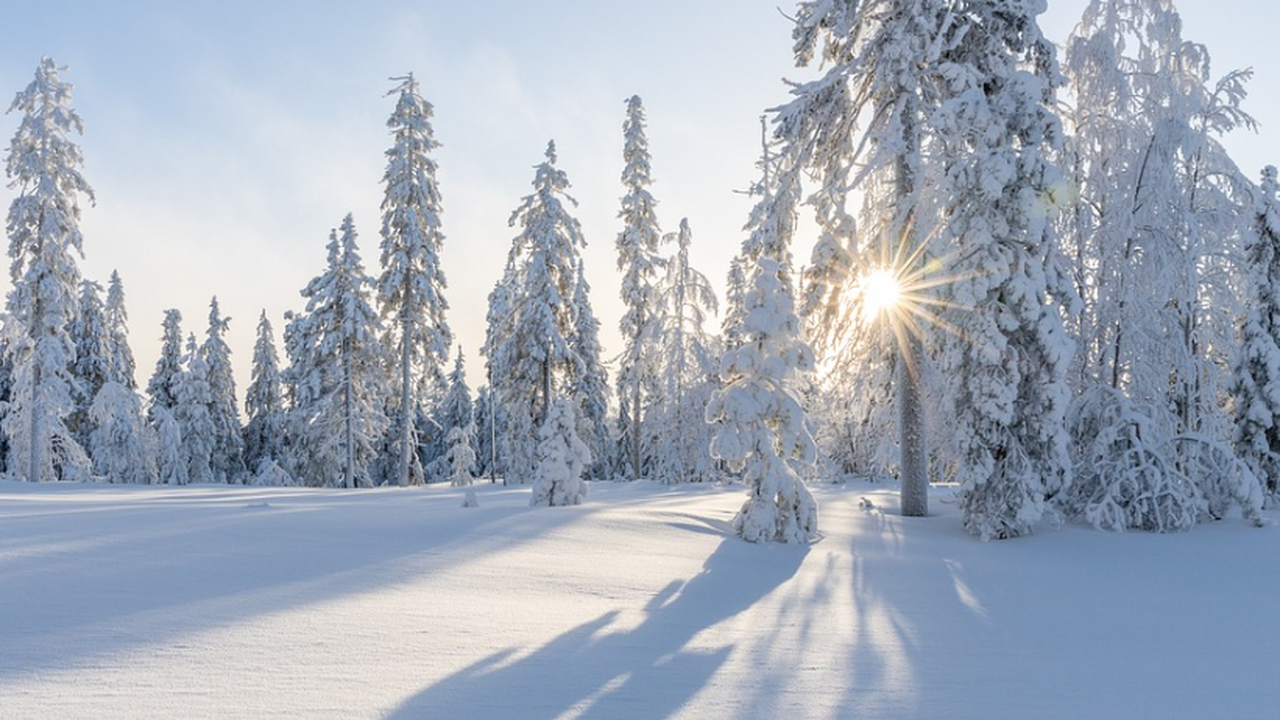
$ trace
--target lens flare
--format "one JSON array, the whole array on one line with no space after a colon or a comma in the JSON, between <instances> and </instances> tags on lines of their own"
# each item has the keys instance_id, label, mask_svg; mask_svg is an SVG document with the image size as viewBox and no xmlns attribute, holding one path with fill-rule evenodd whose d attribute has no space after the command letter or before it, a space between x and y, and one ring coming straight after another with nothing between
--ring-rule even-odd
<instances>
[{"instance_id":1,"label":"lens flare","mask_svg":"<svg viewBox=\"0 0 1280 720\"><path fill-rule=\"evenodd\" d=\"M902 293L901 283L894 273L887 269L880 268L872 270L864 275L858 283L863 301L870 315L876 316L892 311L901 299Z\"/></svg>"}]
</instances>

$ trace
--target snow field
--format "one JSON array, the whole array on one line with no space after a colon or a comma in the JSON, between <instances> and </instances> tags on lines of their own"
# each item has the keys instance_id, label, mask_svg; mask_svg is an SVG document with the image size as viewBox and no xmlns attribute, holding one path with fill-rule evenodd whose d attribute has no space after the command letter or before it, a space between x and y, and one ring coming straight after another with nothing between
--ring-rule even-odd
<instances>
[{"instance_id":1,"label":"snow field","mask_svg":"<svg viewBox=\"0 0 1280 720\"><path fill-rule=\"evenodd\" d=\"M1254 529L1235 518L1176 535L1108 534L1073 525L1008 542L982 543L963 533L950 489L935 487L930 519L897 517L895 487L863 484L815 487L824 535L813 546L753 545L730 537L729 522L742 501L742 487L594 483L583 506L528 509L529 489L477 484L480 508L460 508L464 487L352 490L207 486L172 488L0 482L0 718L480 718L534 720L692 718L1053 718L1265 716L1280 700L1271 678L1280 632L1271 610L1280 589L1276 528Z\"/></svg>"}]
</instances>

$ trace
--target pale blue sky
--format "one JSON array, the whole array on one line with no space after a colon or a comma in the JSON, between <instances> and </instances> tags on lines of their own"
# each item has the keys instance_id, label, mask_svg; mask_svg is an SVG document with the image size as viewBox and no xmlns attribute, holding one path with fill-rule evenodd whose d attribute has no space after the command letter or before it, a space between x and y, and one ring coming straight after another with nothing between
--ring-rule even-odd
<instances>
[{"instance_id":1,"label":"pale blue sky","mask_svg":"<svg viewBox=\"0 0 1280 720\"><path fill-rule=\"evenodd\" d=\"M773 0L731 0L411 2L132 2L7 0L0 16L0 96L25 87L41 54L55 57L76 87L75 105L85 119L86 177L97 192L98 206L85 209L85 275L103 281L118 267L129 298L132 337L143 383L155 364L163 308L178 307L186 329L203 334L211 294L233 318L231 339L241 392L247 379L257 315L265 307L280 335L284 310L301 308L298 290L323 267L328 232L349 211L354 213L367 267L376 272L386 115L392 109L388 77L413 70L434 107L447 240L442 262L449 279L450 323L467 353L473 387L479 380L485 297L499 275L512 233L506 219L528 187L547 140L555 138L588 240L587 271L608 354L617 353L617 274L614 268L624 98L637 93L645 100L661 221L667 231L689 216L698 268L719 283L740 240L749 202L735 192L753 180L759 145L758 115L788 98L780 78L805 76L791 68L789 26ZM1268 2L1182 0L1185 36L1208 45L1217 71L1254 66L1248 109L1264 124L1260 136L1231 138L1229 145L1251 177L1265 163L1280 163L1280 101ZM1086 3L1072 0L1051 3L1043 23L1049 36L1061 42ZM0 129L6 145L18 118L4 115ZM796 256L806 258L813 240L798 238ZM0 187L0 200L7 209L13 191Z\"/></svg>"}]
</instances>

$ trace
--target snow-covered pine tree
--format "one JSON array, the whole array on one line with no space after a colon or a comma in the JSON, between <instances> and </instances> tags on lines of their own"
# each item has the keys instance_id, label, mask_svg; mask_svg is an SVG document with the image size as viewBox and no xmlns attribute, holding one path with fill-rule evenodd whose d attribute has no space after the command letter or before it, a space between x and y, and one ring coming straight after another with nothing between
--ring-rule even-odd
<instances>
[{"instance_id":1,"label":"snow-covered pine tree","mask_svg":"<svg viewBox=\"0 0 1280 720\"><path fill-rule=\"evenodd\" d=\"M143 484L154 484L159 476L157 461L158 446L155 432L147 423L144 415L142 399L137 392L116 380L109 380L98 391L90 408L88 416L91 429L89 447L95 473L109 482Z\"/></svg>"},{"instance_id":2,"label":"snow-covered pine tree","mask_svg":"<svg viewBox=\"0 0 1280 720\"><path fill-rule=\"evenodd\" d=\"M150 399L150 408L159 407L172 412L177 405L177 384L183 370L183 353L181 324L182 314L176 309L167 309L164 314L161 352L152 375L149 380L146 391ZM149 416L155 421L155 414L149 411Z\"/></svg>"},{"instance_id":3,"label":"snow-covered pine tree","mask_svg":"<svg viewBox=\"0 0 1280 720\"><path fill-rule=\"evenodd\" d=\"M1277 199L1277 171L1273 165L1263 170L1254 231L1247 239L1246 250L1249 271L1248 310L1242 331L1241 345L1234 370L1233 392L1235 411L1234 447L1258 478L1272 505L1280 499L1280 206Z\"/></svg>"},{"instance_id":4,"label":"snow-covered pine tree","mask_svg":"<svg viewBox=\"0 0 1280 720\"><path fill-rule=\"evenodd\" d=\"M472 441L475 431L475 425L467 426L454 426L448 432L446 439L448 446L447 456L450 466L449 481L453 487L463 487L470 486L475 479L474 470L477 456L472 448Z\"/></svg>"},{"instance_id":5,"label":"snow-covered pine tree","mask_svg":"<svg viewBox=\"0 0 1280 720\"><path fill-rule=\"evenodd\" d=\"M184 359L184 369L177 379L175 392L177 403L172 412L180 429L181 445L186 468L187 481L191 483L216 483L212 465L218 430L212 415L214 399L210 386L208 365L196 341L195 334L191 333L188 337ZM162 426L161 431L163 445L165 431Z\"/></svg>"},{"instance_id":6,"label":"snow-covered pine tree","mask_svg":"<svg viewBox=\"0 0 1280 720\"><path fill-rule=\"evenodd\" d=\"M422 467L424 482L433 483L447 481L450 473L450 465L448 459L447 427L442 418L443 410L442 405L448 392L448 379L446 375L439 375L426 379L422 401L418 406L415 418L415 427L417 431L417 442L415 448L418 464Z\"/></svg>"},{"instance_id":7,"label":"snow-covered pine tree","mask_svg":"<svg viewBox=\"0 0 1280 720\"><path fill-rule=\"evenodd\" d=\"M570 395L574 401L580 439L587 445L593 459L587 469L587 478L592 480L605 479L613 465L609 457L612 439L608 413L608 397L609 391L607 371L601 359L601 349L599 341L599 322L594 313L590 300L590 287L585 278L583 261L579 260L573 299L575 322L572 344L575 359L568 382Z\"/></svg>"},{"instance_id":8,"label":"snow-covered pine tree","mask_svg":"<svg viewBox=\"0 0 1280 720\"><path fill-rule=\"evenodd\" d=\"M725 350L736 349L742 342L738 334L742 325L745 297L747 290L746 261L741 255L735 255L730 264L730 268L726 275L725 294L725 310L721 324L721 337Z\"/></svg>"},{"instance_id":9,"label":"snow-covered pine tree","mask_svg":"<svg viewBox=\"0 0 1280 720\"><path fill-rule=\"evenodd\" d=\"M104 381L95 394L88 416L90 431L88 445L95 473L113 482L154 483L158 480L157 439L155 429L149 425L145 416L143 399L137 392L134 358L127 337L127 313L122 285L118 273L113 271L107 292L107 301L101 312L105 349L101 372ZM87 303L82 299L82 318L94 316L95 311L83 309L92 305L91 298ZM95 287L88 294L97 295Z\"/></svg>"},{"instance_id":10,"label":"snow-covered pine tree","mask_svg":"<svg viewBox=\"0 0 1280 720\"><path fill-rule=\"evenodd\" d=\"M840 378L829 383L839 395L828 409L849 411L827 420L843 427L832 430L857 444L844 454L866 460L882 454L863 444L882 444L894 424L899 428L898 466L902 484L901 503L904 516L926 516L928 503L922 379L930 328L913 317L929 299L920 281L911 293L913 306L897 308L876 324L893 324L892 333L870 323L859 281L872 272L887 272L899 278L918 276L930 257L927 244L935 218L926 193L928 118L938 103L943 74L939 72L939 55L951 40L940 31L955 12L951 4L940 0L865 0L861 2L801 2L793 35L796 65L811 65L817 56L825 71L819 79L793 86L794 100L778 110L778 132L788 164L807 168L818 184L809 197L820 231L805 278L802 311L817 347ZM861 234L847 202L855 190L863 197ZM886 465L882 460L864 469L879 474ZM894 408L903 414L895 424Z\"/></svg>"},{"instance_id":11,"label":"snow-covered pine tree","mask_svg":"<svg viewBox=\"0 0 1280 720\"><path fill-rule=\"evenodd\" d=\"M343 220L340 231L331 232L328 247L328 265L325 272L311 281L301 292L307 299L307 311L291 320L285 332L292 363L290 371L296 391L291 423L294 435L295 475L309 484L353 487L374 485L371 467L389 424L382 401L386 394L385 355L379 339L381 327L371 302L373 282L365 272L357 247L358 236L350 213Z\"/></svg>"},{"instance_id":12,"label":"snow-covered pine tree","mask_svg":"<svg viewBox=\"0 0 1280 720\"><path fill-rule=\"evenodd\" d=\"M953 25L942 61L948 93L933 118L948 164L942 192L947 201L949 219L945 234L957 257L951 299L960 309L949 314L959 336L949 339L945 364L956 383L954 416L963 527L984 539L1012 538L1029 533L1046 512L1046 500L1068 488L1072 479L1065 419L1070 394L1064 379L1073 347L1063 328L1060 303L1072 296L1068 280L1057 272L1057 249L1050 222L1053 208L1049 192L1060 179L1047 156L1061 139L1061 129L1050 105L1059 78L1053 47L1041 34L1035 16L1044 6L983 0L966 3Z\"/></svg>"},{"instance_id":13,"label":"snow-covered pine tree","mask_svg":"<svg viewBox=\"0 0 1280 720\"><path fill-rule=\"evenodd\" d=\"M591 463L590 451L577 435L573 406L567 398L556 398L542 421L538 433L539 440L532 488L531 507L580 505L587 493L587 486L583 478L586 467Z\"/></svg>"},{"instance_id":14,"label":"snow-covered pine tree","mask_svg":"<svg viewBox=\"0 0 1280 720\"><path fill-rule=\"evenodd\" d=\"M128 338L128 316L122 282L117 271L113 270L108 285L104 314L108 337L108 344L110 349L108 379L122 384L131 390L137 390L136 363Z\"/></svg>"},{"instance_id":15,"label":"snow-covered pine tree","mask_svg":"<svg viewBox=\"0 0 1280 720\"><path fill-rule=\"evenodd\" d=\"M662 264L659 249L661 234L655 211L656 202L647 188L652 182L651 160L645 128L645 112L640 97L633 96L627 100L627 115L623 126L624 142L622 183L626 189L619 214L624 226L617 239L618 268L623 274L620 290L625 309L619 324L624 344L617 381L620 405L619 427L623 440L621 449L631 480L638 480L644 473L643 420L652 372L649 366L650 320L655 311L654 289Z\"/></svg>"},{"instance_id":16,"label":"snow-covered pine tree","mask_svg":"<svg viewBox=\"0 0 1280 720\"><path fill-rule=\"evenodd\" d=\"M210 302L209 323L206 338L199 350L207 367L207 378L212 399L209 413L215 429L211 465L214 481L221 483L242 483L245 479L243 430L240 423L235 391L235 383L230 357L231 351L224 338L231 318L221 316L216 296Z\"/></svg>"},{"instance_id":17,"label":"snow-covered pine tree","mask_svg":"<svg viewBox=\"0 0 1280 720\"><path fill-rule=\"evenodd\" d=\"M246 390L245 409L248 419L244 432L244 453L246 468L255 478L265 470L276 472L264 463L280 466L286 459L286 417L279 362L272 325L264 309L260 315L252 361L251 381Z\"/></svg>"},{"instance_id":18,"label":"snow-covered pine tree","mask_svg":"<svg viewBox=\"0 0 1280 720\"><path fill-rule=\"evenodd\" d=\"M717 386L716 377L721 352L715 339L704 330L708 314L717 312L718 302L708 278L691 266L689 255L692 234L687 218L681 220L678 233L668 235L665 240L676 243L676 252L667 262L666 273L656 288L654 327L662 398L657 404L653 479L666 483L711 481L715 476L715 465L709 451L711 438L710 426L705 422L705 408Z\"/></svg>"},{"instance_id":19,"label":"snow-covered pine tree","mask_svg":"<svg viewBox=\"0 0 1280 720\"><path fill-rule=\"evenodd\" d=\"M817 452L796 387L800 374L814 369L813 351L800 337L800 328L791 292L783 277L787 269L770 255L762 255L754 271L754 285L744 298L746 312L741 330L742 343L738 348L726 351L720 365L721 388L714 393L706 409L706 421L716 424L711 447L712 455L727 462L732 469L741 471L749 497L732 522L737 536L751 542L770 541L804 543L814 540L818 532L816 503L793 464L813 465Z\"/></svg>"},{"instance_id":20,"label":"snow-covered pine tree","mask_svg":"<svg viewBox=\"0 0 1280 720\"><path fill-rule=\"evenodd\" d=\"M512 331L513 308L512 285L515 280L515 258L510 255L503 276L489 293L486 317L486 337L480 352L484 356L488 383L482 390L481 400L485 403L485 411L479 421L483 429L481 441L486 449L480 453L481 460L486 466L485 475L495 482L498 476L504 477L504 484L509 484L507 469L510 465L507 453L511 444L507 417L502 405L502 394L498 388L508 372L503 364L511 359L503 350Z\"/></svg>"},{"instance_id":21,"label":"snow-covered pine tree","mask_svg":"<svg viewBox=\"0 0 1280 720\"><path fill-rule=\"evenodd\" d=\"M468 448L474 448L476 440L474 435L476 431L474 413L474 405L469 387L466 382L465 365L463 351L460 346L457 350L454 367L447 377L447 389L438 407L437 417L438 433L442 439L445 447L442 457L447 463L446 477L450 479L454 477L456 468L450 457L450 450L456 441L454 429L463 429L469 434L467 440ZM474 472L474 466L468 466L468 472Z\"/></svg>"},{"instance_id":22,"label":"snow-covered pine tree","mask_svg":"<svg viewBox=\"0 0 1280 720\"><path fill-rule=\"evenodd\" d=\"M474 408L476 426L474 450L477 456L477 464L476 473L477 477L484 477L496 482L497 474L497 429L500 423L497 413L497 408L493 405L491 388L488 384L479 389Z\"/></svg>"},{"instance_id":23,"label":"snow-covered pine tree","mask_svg":"<svg viewBox=\"0 0 1280 720\"><path fill-rule=\"evenodd\" d=\"M184 448L181 425L174 412L164 406L152 404L151 409L157 444L157 457L158 483L169 485L185 485L189 482L187 453Z\"/></svg>"},{"instance_id":24,"label":"snow-covered pine tree","mask_svg":"<svg viewBox=\"0 0 1280 720\"><path fill-rule=\"evenodd\" d=\"M70 327L71 338L75 344L75 358L71 373L75 381L76 408L68 418L67 424L81 446L87 449L93 426L90 417L90 407L111 374L111 356L109 333L106 325L101 286L96 281L80 280L79 311Z\"/></svg>"},{"instance_id":25,"label":"snow-covered pine tree","mask_svg":"<svg viewBox=\"0 0 1280 720\"><path fill-rule=\"evenodd\" d=\"M7 313L0 311L0 421L7 413L8 405L12 399L13 381L13 371L14 367L9 334L14 333L21 335L22 331ZM10 438L4 431L0 423L0 473L7 473L10 448ZM18 346L22 344L19 339Z\"/></svg>"},{"instance_id":26,"label":"snow-covered pine tree","mask_svg":"<svg viewBox=\"0 0 1280 720\"><path fill-rule=\"evenodd\" d=\"M444 237L441 228L441 198L431 151L438 147L430 121L434 108L420 96L418 84L412 74L392 80L398 84L388 95L398 95L397 105L387 122L396 142L387 152L388 164L383 178L381 272L377 286L383 318L392 318L387 331L393 333L398 347L399 397L398 402L399 462L396 481L401 485L410 484L415 439L414 414L423 401L421 386L415 389L415 382L431 382L441 377L452 337L444 315L448 306L443 294L447 283L439 259Z\"/></svg>"},{"instance_id":27,"label":"snow-covered pine tree","mask_svg":"<svg viewBox=\"0 0 1280 720\"><path fill-rule=\"evenodd\" d=\"M66 420L75 408L73 364L76 350L69 330L78 312L76 297L81 276L75 256L84 252L80 227L80 195L93 201L93 191L80 172L84 157L71 135L83 133L83 121L71 105L72 86L60 77L61 68L50 57L43 57L30 84L16 95L7 112L23 115L6 155L6 175L17 194L10 205L7 220L12 289L7 298L8 317L24 330L25 340L11 334L10 354L14 363L14 382L2 426L10 441L9 472L30 481L83 478L88 469L88 457L67 427Z\"/></svg>"},{"instance_id":28,"label":"snow-covered pine tree","mask_svg":"<svg viewBox=\"0 0 1280 720\"><path fill-rule=\"evenodd\" d=\"M558 386L564 386L580 359L576 356L574 339L576 318L573 298L578 278L579 251L585 244L579 222L565 209L564 202L577 203L566 194L569 183L566 174L556 166L555 143L548 143L545 162L536 167L533 193L525 197L509 219L512 226L519 225L521 232L513 241L501 287L510 295L510 310L489 347L490 369L498 399L506 417L504 436L507 482L526 483L535 467L539 428L544 425Z\"/></svg>"}]
</instances>

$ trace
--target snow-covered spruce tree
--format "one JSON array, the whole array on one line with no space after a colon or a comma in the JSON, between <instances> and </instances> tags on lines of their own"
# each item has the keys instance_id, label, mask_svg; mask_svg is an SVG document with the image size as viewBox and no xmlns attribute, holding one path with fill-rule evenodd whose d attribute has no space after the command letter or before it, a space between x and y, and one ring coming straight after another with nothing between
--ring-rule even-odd
<instances>
[{"instance_id":1,"label":"snow-covered spruce tree","mask_svg":"<svg viewBox=\"0 0 1280 720\"><path fill-rule=\"evenodd\" d=\"M666 272L656 289L655 339L660 375L661 400L657 403L653 479L666 483L711 481L715 478L715 465L710 455L711 431L705 420L705 407L717 386L716 377L721 352L715 340L705 329L708 314L716 312L719 304L708 279L690 264L689 253L692 235L687 219L681 219L678 234L669 234L665 240L677 243L676 251L667 263Z\"/></svg>"},{"instance_id":2,"label":"snow-covered spruce tree","mask_svg":"<svg viewBox=\"0 0 1280 720\"><path fill-rule=\"evenodd\" d=\"M91 429L89 447L95 475L115 483L153 484L160 477L157 462L158 447L155 432L146 421L143 409L143 401L136 391L115 380L109 380L97 392L88 414Z\"/></svg>"},{"instance_id":3,"label":"snow-covered spruce tree","mask_svg":"<svg viewBox=\"0 0 1280 720\"><path fill-rule=\"evenodd\" d=\"M573 299L578 277L580 247L586 245L578 221L569 214L563 202L575 203L566 193L569 183L566 174L556 166L555 142L549 143L545 162L536 167L533 193L525 197L510 218L510 225L521 227L509 254L502 285L510 296L510 311L489 348L488 360L497 398L507 418L502 436L508 482L527 483L535 467L539 428L544 425L558 386L564 391L578 359L575 348L576 319Z\"/></svg>"},{"instance_id":4,"label":"snow-covered spruce tree","mask_svg":"<svg viewBox=\"0 0 1280 720\"><path fill-rule=\"evenodd\" d=\"M443 421L443 403L448 392L448 378L444 375L438 375L425 385L422 401L418 406L415 418L415 427L418 431L415 449L417 461L423 469L424 482L433 483L447 481L450 471L450 465L447 457L448 447L447 436L448 430Z\"/></svg>"},{"instance_id":5,"label":"snow-covered spruce tree","mask_svg":"<svg viewBox=\"0 0 1280 720\"><path fill-rule=\"evenodd\" d=\"M556 398L541 423L538 433L539 438L532 490L531 507L579 505L587 494L587 486L583 478L586 467L591 462L590 451L577 435L573 406L566 398Z\"/></svg>"},{"instance_id":6,"label":"snow-covered spruce tree","mask_svg":"<svg viewBox=\"0 0 1280 720\"><path fill-rule=\"evenodd\" d=\"M104 314L109 346L108 379L122 384L131 390L137 390L136 363L128 338L128 316L122 282L117 271L113 270L108 285Z\"/></svg>"},{"instance_id":7,"label":"snow-covered spruce tree","mask_svg":"<svg viewBox=\"0 0 1280 720\"><path fill-rule=\"evenodd\" d=\"M931 254L926 246L936 217L927 193L928 118L939 101L939 57L949 39L940 31L954 11L952 4L938 0L866 0L862 2L801 2L793 32L796 65L809 66L817 59L826 70L817 80L793 86L794 99L777 111L777 132L788 164L806 168L817 184L809 197L820 231L805 278L801 311L817 347L842 378L831 385L841 396L828 409L850 411L827 419L829 423L842 426L831 431L859 444L843 453L858 466L882 454L862 443L882 444L891 428L899 427L898 468L902 483L902 514L928 514L923 379L930 328L899 309L879 322L897 325L892 333L869 325L858 281L872 271L889 272L900 278L918 276ZM863 197L861 234L847 202L854 190ZM928 301L924 287L915 287L910 300L917 308ZM864 470L881 474L886 464L880 459Z\"/></svg>"},{"instance_id":8,"label":"snow-covered spruce tree","mask_svg":"<svg viewBox=\"0 0 1280 720\"><path fill-rule=\"evenodd\" d=\"M110 375L111 356L109 333L105 323L105 316L101 293L102 289L98 283L90 280L81 280L78 312L70 327L70 333L75 346L75 358L71 373L75 380L74 391L76 399L76 408L68 418L67 425L83 448L89 448L89 437L93 428L90 416L90 407Z\"/></svg>"},{"instance_id":9,"label":"snow-covered spruce tree","mask_svg":"<svg viewBox=\"0 0 1280 720\"><path fill-rule=\"evenodd\" d=\"M748 499L732 522L737 536L752 542L772 541L806 543L817 535L817 504L793 465L813 465L817 454L796 386L800 374L814 369L813 351L800 338L800 329L792 296L783 277L786 271L783 265L767 254L758 259L753 286L744 297L746 312L741 330L742 344L736 349L726 351L720 365L721 388L713 394L706 408L706 420L716 425L710 453L741 472L748 489Z\"/></svg>"},{"instance_id":10,"label":"snow-covered spruce tree","mask_svg":"<svg viewBox=\"0 0 1280 720\"><path fill-rule=\"evenodd\" d=\"M587 445L593 459L587 469L587 479L606 479L612 466L609 456L613 441L608 414L608 375L601 358L601 349L598 336L600 324L594 313L589 297L590 287L585 278L583 262L579 259L573 299L575 322L572 344L575 359L568 382L568 392L574 401L580 439Z\"/></svg>"},{"instance_id":11,"label":"snow-covered spruce tree","mask_svg":"<svg viewBox=\"0 0 1280 720\"><path fill-rule=\"evenodd\" d=\"M177 384L183 370L183 354L181 324L182 314L176 309L167 309L164 314L161 352L152 375L149 380L146 391L150 399L150 407L160 407L172 412L177 404ZM155 415L149 411L149 415L154 421Z\"/></svg>"},{"instance_id":12,"label":"snow-covered spruce tree","mask_svg":"<svg viewBox=\"0 0 1280 720\"><path fill-rule=\"evenodd\" d=\"M7 112L23 116L6 155L6 175L17 194L10 205L7 220L12 289L7 298L8 317L22 329L23 338L11 335L10 354L14 364L13 385L2 428L10 439L9 472L32 482L83 478L88 469L88 458L65 424L75 405L73 369L75 346L69 330L76 317L80 275L75 256L83 253L79 199L82 194L92 201L93 191L80 173L84 156L71 137L83 131L83 121L71 106L72 86L60 78L61 68L49 57L42 58L31 83L16 95Z\"/></svg>"},{"instance_id":13,"label":"snow-covered spruce tree","mask_svg":"<svg viewBox=\"0 0 1280 720\"><path fill-rule=\"evenodd\" d=\"M172 411L180 429L182 448L188 483L211 483L216 482L212 465L215 448L217 444L217 429L212 413L214 398L210 388L208 365L196 341L195 334L191 333L188 337L184 359L184 369L177 379L175 395L178 403Z\"/></svg>"},{"instance_id":14,"label":"snow-covered spruce tree","mask_svg":"<svg viewBox=\"0 0 1280 720\"><path fill-rule=\"evenodd\" d=\"M154 483L158 477L156 431L145 419L143 398L138 394L135 376L135 363L127 336L127 316L122 285L118 273L113 271L107 292L107 301L101 312L105 350L101 364L102 384L94 395L88 414L89 439L88 445L95 473L113 482ZM86 303L82 297L82 326L90 325L83 318L94 316L94 310L84 310L92 305L92 299ZM78 355L78 363L85 357ZM96 295L96 287L90 294Z\"/></svg>"},{"instance_id":15,"label":"snow-covered spruce tree","mask_svg":"<svg viewBox=\"0 0 1280 720\"><path fill-rule=\"evenodd\" d=\"M1074 446L1080 470L1067 505L1068 513L1095 518L1127 517L1131 526L1165 530L1189 527L1181 510L1153 520L1148 509L1135 505L1127 516L1098 510L1118 498L1185 493L1162 507L1200 506L1202 519L1219 518L1233 503L1243 504L1247 516L1256 515L1254 481L1229 459L1230 423L1220 399L1229 394L1238 311L1236 259L1240 237L1253 218L1245 197L1248 184L1217 141L1223 133L1254 122L1241 108L1248 71L1230 73L1211 83L1207 49L1182 39L1181 22L1172 4L1161 0L1094 0L1067 44L1064 65L1075 104L1067 115L1072 132L1066 156L1079 201L1060 223L1084 309L1074 328L1081 351L1071 376L1079 378ZM1121 475L1129 457L1161 456L1171 461ZM1106 465L1088 460L1098 437L1115 437ZM1094 467L1112 467L1106 474L1089 470Z\"/></svg>"},{"instance_id":16,"label":"snow-covered spruce tree","mask_svg":"<svg viewBox=\"0 0 1280 720\"><path fill-rule=\"evenodd\" d=\"M948 314L959 335L949 339L944 366L956 382L954 416L963 527L986 540L1027 535L1046 512L1046 500L1067 489L1072 479L1065 419L1070 395L1064 378L1073 348L1063 328L1059 304L1072 293L1067 280L1059 274L1048 195L1060 178L1046 157L1062 135L1049 103L1059 80L1053 46L1041 36L1035 15L1044 5L983 0L966 3L949 30L951 39L942 59L948 94L931 120L940 137L947 164L941 196L947 198L948 224L943 233L957 257L950 298L960 309Z\"/></svg>"},{"instance_id":17,"label":"snow-covered spruce tree","mask_svg":"<svg viewBox=\"0 0 1280 720\"><path fill-rule=\"evenodd\" d=\"M477 456L476 476L488 478L495 482L498 475L497 466L497 429L500 425L497 409L493 404L491 388L488 384L479 389L474 408L476 427L474 448Z\"/></svg>"},{"instance_id":18,"label":"snow-covered spruce tree","mask_svg":"<svg viewBox=\"0 0 1280 720\"><path fill-rule=\"evenodd\" d=\"M332 231L328 248L328 268L301 292L308 300L306 311L293 319L286 331L297 395L291 421L295 439L295 474L307 484L353 487L374 485L371 468L389 424L381 399L386 395L385 352L378 340L381 328L371 303L373 281L366 275L359 253L352 215L348 214L341 223L341 236Z\"/></svg>"},{"instance_id":19,"label":"snow-covered spruce tree","mask_svg":"<svg viewBox=\"0 0 1280 720\"><path fill-rule=\"evenodd\" d=\"M656 202L647 188L652 182L651 161L645 129L645 113L640 97L633 96L627 100L627 115L623 126L624 142L622 183L626 189L619 214L624 226L617 239L618 268L623 274L620 290L625 309L619 325L624 344L617 381L620 405L619 427L623 438L622 451L630 480L638 480L644 473L643 421L652 371L649 367L650 321L655 311L655 285L663 262L659 254L661 234L655 211Z\"/></svg>"},{"instance_id":20,"label":"snow-covered spruce tree","mask_svg":"<svg viewBox=\"0 0 1280 720\"><path fill-rule=\"evenodd\" d=\"M207 378L212 399L210 414L215 430L211 465L214 481L221 483L242 483L245 479L243 432L240 422L235 393L235 383L230 357L231 351L224 338L231 318L221 316L216 296L210 302L209 323L206 338L199 350L207 366Z\"/></svg>"},{"instance_id":21,"label":"snow-covered spruce tree","mask_svg":"<svg viewBox=\"0 0 1280 720\"><path fill-rule=\"evenodd\" d=\"M457 426L450 429L446 438L449 447L447 455L450 466L449 480L452 486L457 487L471 486L475 478L474 471L476 460L476 454L472 447L472 441L475 431L475 425Z\"/></svg>"},{"instance_id":22,"label":"snow-covered spruce tree","mask_svg":"<svg viewBox=\"0 0 1280 720\"><path fill-rule=\"evenodd\" d=\"M447 476L453 478L454 464L448 460L449 450L455 441L450 439L454 434L454 429L462 429L469 433L467 440L468 446L473 449L476 443L475 434L475 411L470 389L466 382L465 365L462 348L458 347L454 367L447 377L447 389L438 407L437 420L445 445L445 450L443 454L448 462Z\"/></svg>"},{"instance_id":23,"label":"snow-covered spruce tree","mask_svg":"<svg viewBox=\"0 0 1280 720\"><path fill-rule=\"evenodd\" d=\"M11 345L8 337L11 333L21 336L22 330L7 313L0 311L0 421L6 416L8 406L12 398L13 380L13 358L10 351ZM2 430L4 426L0 425L0 473L7 473L10 448L10 437ZM23 344L18 337L18 345Z\"/></svg>"},{"instance_id":24,"label":"snow-covered spruce tree","mask_svg":"<svg viewBox=\"0 0 1280 720\"><path fill-rule=\"evenodd\" d=\"M484 390L487 409L481 422L489 424L489 430L485 433L483 442L488 442L488 451L481 453L482 461L487 464L486 474L492 481L500 476L504 478L504 484L510 484L507 469L510 465L508 451L512 445L508 419L502 404L502 395L497 386L503 384L503 379L507 371L503 363L510 359L503 351L512 330L513 310L512 306L515 277L515 258L509 256L503 276L489 293L486 320L486 337L480 352L484 356L488 383Z\"/></svg>"},{"instance_id":25,"label":"snow-covered spruce tree","mask_svg":"<svg viewBox=\"0 0 1280 720\"><path fill-rule=\"evenodd\" d=\"M183 445L181 425L174 412L163 406L153 404L151 409L157 444L157 457L158 483L169 485L186 485L189 480L187 455Z\"/></svg>"},{"instance_id":26,"label":"snow-covered spruce tree","mask_svg":"<svg viewBox=\"0 0 1280 720\"><path fill-rule=\"evenodd\" d=\"M422 384L441 378L452 336L444 315L448 306L443 294L447 283L438 258L444 238L441 228L441 196L435 175L437 166L430 153L439 146L430 123L434 108L420 96L417 81L410 75L392 79L399 84L387 95L398 95L397 104L387 123L396 141L387 153L388 163L383 179L381 267L377 288L383 318L391 318L388 329L398 347L399 395L397 406L399 431L397 481L401 486L410 484L415 439L414 414L422 403Z\"/></svg>"},{"instance_id":27,"label":"snow-covered spruce tree","mask_svg":"<svg viewBox=\"0 0 1280 720\"><path fill-rule=\"evenodd\" d=\"M1273 165L1263 170L1254 232L1248 237L1245 247L1249 269L1248 310L1242 331L1241 345L1235 365L1233 389L1235 412L1234 447L1258 478L1271 504L1280 500L1280 207L1277 200L1277 171Z\"/></svg>"},{"instance_id":28,"label":"snow-covered spruce tree","mask_svg":"<svg viewBox=\"0 0 1280 720\"><path fill-rule=\"evenodd\" d=\"M246 390L245 409L248 420L243 434L245 465L250 474L256 477L264 471L276 473L271 464L278 466L286 462L286 417L278 354L275 343L273 327L264 310L260 315L252 360L251 381Z\"/></svg>"},{"instance_id":29,"label":"snow-covered spruce tree","mask_svg":"<svg viewBox=\"0 0 1280 720\"><path fill-rule=\"evenodd\" d=\"M741 255L737 255L730 261L730 268L726 275L725 296L725 310L721 323L721 337L725 350L736 349L742 342L738 334L742 325L744 305L748 279L746 275L745 262Z\"/></svg>"}]
</instances>

